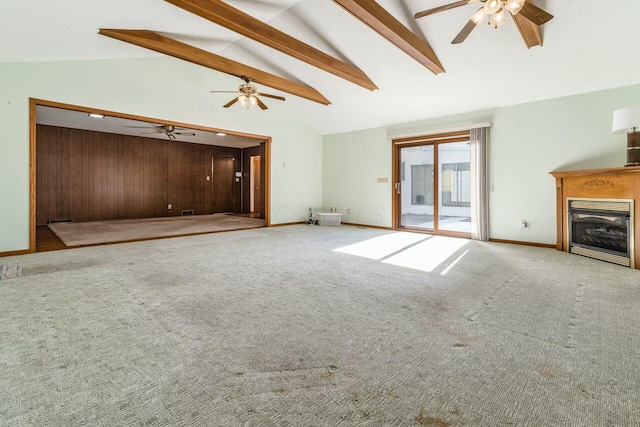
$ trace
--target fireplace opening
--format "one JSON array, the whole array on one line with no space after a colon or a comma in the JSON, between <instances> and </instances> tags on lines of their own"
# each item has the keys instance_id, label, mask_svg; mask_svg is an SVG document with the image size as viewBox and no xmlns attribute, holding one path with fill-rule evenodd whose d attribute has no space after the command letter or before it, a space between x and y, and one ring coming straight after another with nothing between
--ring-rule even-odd
<instances>
[{"instance_id":1,"label":"fireplace opening","mask_svg":"<svg viewBox=\"0 0 640 427\"><path fill-rule=\"evenodd\" d=\"M633 201L625 199L568 199L568 232L569 252L602 260L634 268L633 243Z\"/></svg>"}]
</instances>

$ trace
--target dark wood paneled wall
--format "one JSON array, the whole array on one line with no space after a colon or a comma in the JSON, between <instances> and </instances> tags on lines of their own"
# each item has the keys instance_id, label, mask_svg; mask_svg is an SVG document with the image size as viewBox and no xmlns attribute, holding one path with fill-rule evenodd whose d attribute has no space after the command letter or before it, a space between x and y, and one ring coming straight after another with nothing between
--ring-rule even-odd
<instances>
[{"instance_id":1,"label":"dark wood paneled wall","mask_svg":"<svg viewBox=\"0 0 640 427\"><path fill-rule=\"evenodd\" d=\"M195 215L213 213L212 156L234 157L234 169L239 171L241 166L241 153L239 149L120 135L50 126L38 125L36 145L36 188L37 224L45 224L50 221L71 220L75 222L133 218L146 218L181 215L181 210L194 210ZM240 197L243 185L240 181L235 189L235 211L240 213Z\"/></svg>"}]
</instances>

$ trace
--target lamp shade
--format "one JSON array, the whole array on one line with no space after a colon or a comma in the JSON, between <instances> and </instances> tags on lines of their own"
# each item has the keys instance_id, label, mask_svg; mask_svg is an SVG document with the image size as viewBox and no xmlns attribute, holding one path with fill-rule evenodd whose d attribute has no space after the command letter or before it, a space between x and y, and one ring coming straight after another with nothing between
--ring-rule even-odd
<instances>
[{"instance_id":1,"label":"lamp shade","mask_svg":"<svg viewBox=\"0 0 640 427\"><path fill-rule=\"evenodd\" d=\"M636 128L640 128L640 107L626 107L614 111L613 115L612 132L615 133L627 133L632 131Z\"/></svg>"}]
</instances>

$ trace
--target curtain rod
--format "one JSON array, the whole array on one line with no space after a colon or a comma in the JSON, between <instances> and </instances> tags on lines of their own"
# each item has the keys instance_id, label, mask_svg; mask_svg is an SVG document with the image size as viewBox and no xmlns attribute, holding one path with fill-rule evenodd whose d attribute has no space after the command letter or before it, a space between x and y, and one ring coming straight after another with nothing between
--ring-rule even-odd
<instances>
[{"instance_id":1,"label":"curtain rod","mask_svg":"<svg viewBox=\"0 0 640 427\"><path fill-rule=\"evenodd\" d=\"M482 122L480 123L454 126L443 128L427 129L416 131L401 133L393 133L387 134L387 138L391 140L424 136L447 133L457 132L469 130L477 128L492 127L492 122Z\"/></svg>"}]
</instances>

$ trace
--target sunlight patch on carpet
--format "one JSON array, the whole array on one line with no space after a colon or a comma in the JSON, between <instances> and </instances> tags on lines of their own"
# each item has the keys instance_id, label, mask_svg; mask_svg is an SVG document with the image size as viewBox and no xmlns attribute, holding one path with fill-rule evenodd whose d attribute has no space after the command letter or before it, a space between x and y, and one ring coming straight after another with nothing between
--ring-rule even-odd
<instances>
[{"instance_id":1,"label":"sunlight patch on carpet","mask_svg":"<svg viewBox=\"0 0 640 427\"><path fill-rule=\"evenodd\" d=\"M376 260L380 260L417 243L431 238L431 236L404 232L398 232L377 237L336 249L334 251L358 256Z\"/></svg>"},{"instance_id":2,"label":"sunlight patch on carpet","mask_svg":"<svg viewBox=\"0 0 640 427\"><path fill-rule=\"evenodd\" d=\"M469 242L465 239L439 236L434 236L433 238L426 240L408 248L381 262L394 265L418 270L427 272L431 272Z\"/></svg>"}]
</instances>

